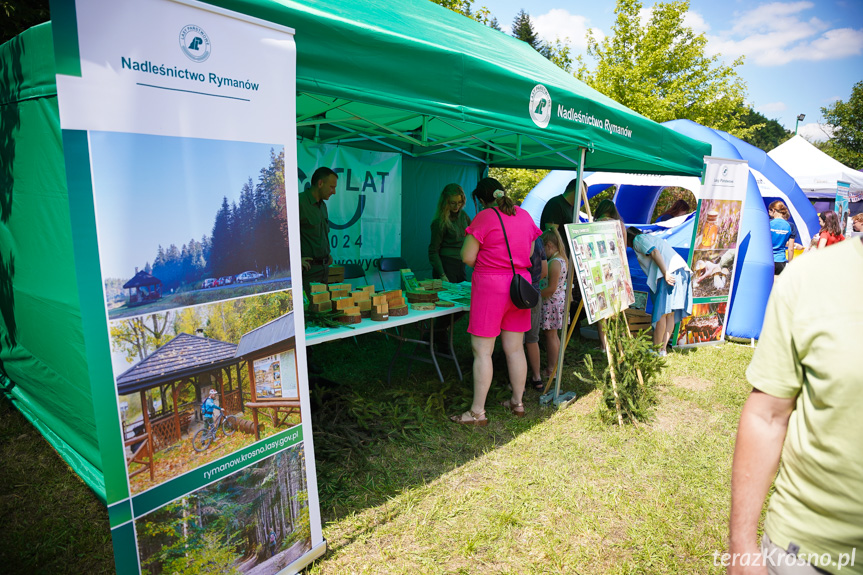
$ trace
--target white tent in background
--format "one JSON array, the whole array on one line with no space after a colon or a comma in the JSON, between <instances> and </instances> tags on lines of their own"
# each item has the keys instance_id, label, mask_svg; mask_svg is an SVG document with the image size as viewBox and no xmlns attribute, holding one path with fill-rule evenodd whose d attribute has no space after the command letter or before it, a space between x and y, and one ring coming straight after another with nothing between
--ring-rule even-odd
<instances>
[{"instance_id":1,"label":"white tent in background","mask_svg":"<svg viewBox=\"0 0 863 575\"><path fill-rule=\"evenodd\" d=\"M799 135L795 136L768 152L768 156L772 159L792 177L803 191L808 198L835 198L838 181L850 183L852 193L863 194L863 173L846 166L823 152Z\"/></svg>"}]
</instances>

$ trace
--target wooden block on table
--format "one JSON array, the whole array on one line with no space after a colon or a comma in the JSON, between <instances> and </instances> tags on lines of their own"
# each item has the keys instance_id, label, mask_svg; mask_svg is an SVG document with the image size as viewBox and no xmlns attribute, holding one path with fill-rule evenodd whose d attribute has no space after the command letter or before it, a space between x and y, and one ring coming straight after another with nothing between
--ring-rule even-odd
<instances>
[{"instance_id":1,"label":"wooden block on table","mask_svg":"<svg viewBox=\"0 0 863 575\"><path fill-rule=\"evenodd\" d=\"M450 308L455 306L456 305L452 302L444 300L439 300L435 302L436 307L446 308Z\"/></svg>"},{"instance_id":2,"label":"wooden block on table","mask_svg":"<svg viewBox=\"0 0 863 575\"><path fill-rule=\"evenodd\" d=\"M418 311L433 311L435 308L435 304L426 302L419 302L417 303L411 303L410 305L411 309Z\"/></svg>"},{"instance_id":3,"label":"wooden block on table","mask_svg":"<svg viewBox=\"0 0 863 575\"><path fill-rule=\"evenodd\" d=\"M317 303L311 303L309 306L309 310L315 312L327 312L332 311L332 302L329 300L323 302Z\"/></svg>"},{"instance_id":4,"label":"wooden block on table","mask_svg":"<svg viewBox=\"0 0 863 575\"><path fill-rule=\"evenodd\" d=\"M331 283L327 286L330 292L337 291L341 291L345 290L350 291L352 288L351 284L347 283Z\"/></svg>"},{"instance_id":5,"label":"wooden block on table","mask_svg":"<svg viewBox=\"0 0 863 575\"><path fill-rule=\"evenodd\" d=\"M388 300L386 295L376 295L371 297L372 304L378 306L376 305L386 304Z\"/></svg>"},{"instance_id":6,"label":"wooden block on table","mask_svg":"<svg viewBox=\"0 0 863 575\"><path fill-rule=\"evenodd\" d=\"M370 310L370 319L373 321L387 321L389 317L387 312L381 312L374 310Z\"/></svg>"},{"instance_id":7,"label":"wooden block on table","mask_svg":"<svg viewBox=\"0 0 863 575\"><path fill-rule=\"evenodd\" d=\"M370 300L370 296L368 292L365 292L360 290L356 290L351 293L351 297L357 302L365 300Z\"/></svg>"},{"instance_id":8,"label":"wooden block on table","mask_svg":"<svg viewBox=\"0 0 863 575\"><path fill-rule=\"evenodd\" d=\"M342 297L338 298L333 298L333 302L335 306L335 309L339 310L343 310L354 305L353 299L349 297Z\"/></svg>"},{"instance_id":9,"label":"wooden block on table","mask_svg":"<svg viewBox=\"0 0 863 575\"><path fill-rule=\"evenodd\" d=\"M311 293L327 292L327 285L323 283L314 282L310 284L310 289Z\"/></svg>"},{"instance_id":10,"label":"wooden block on table","mask_svg":"<svg viewBox=\"0 0 863 575\"><path fill-rule=\"evenodd\" d=\"M368 299L366 300L362 300L358 302L357 301L358 308L359 306L360 311L366 311L371 310L372 306L372 301Z\"/></svg>"},{"instance_id":11,"label":"wooden block on table","mask_svg":"<svg viewBox=\"0 0 863 575\"><path fill-rule=\"evenodd\" d=\"M331 296L331 299L345 298L350 296L350 291L348 290L335 290L330 292Z\"/></svg>"},{"instance_id":12,"label":"wooden block on table","mask_svg":"<svg viewBox=\"0 0 863 575\"><path fill-rule=\"evenodd\" d=\"M407 301L411 303L432 303L438 300L438 296L437 292L424 290L407 291Z\"/></svg>"},{"instance_id":13,"label":"wooden block on table","mask_svg":"<svg viewBox=\"0 0 863 575\"><path fill-rule=\"evenodd\" d=\"M402 297L402 290L398 289L400 290L391 290L384 292L384 295L388 298L386 299L391 300L394 298L398 297Z\"/></svg>"},{"instance_id":14,"label":"wooden block on table","mask_svg":"<svg viewBox=\"0 0 863 575\"><path fill-rule=\"evenodd\" d=\"M361 323L362 319L360 315L342 315L337 318L341 323L350 324L356 324Z\"/></svg>"},{"instance_id":15,"label":"wooden block on table","mask_svg":"<svg viewBox=\"0 0 863 575\"><path fill-rule=\"evenodd\" d=\"M365 286L361 286L359 289L370 294L374 293L375 289L374 285L367 285Z\"/></svg>"},{"instance_id":16,"label":"wooden block on table","mask_svg":"<svg viewBox=\"0 0 863 575\"><path fill-rule=\"evenodd\" d=\"M399 307L406 306L406 302L404 297L396 297L398 298L393 298L388 300L388 304L391 308L394 307Z\"/></svg>"},{"instance_id":17,"label":"wooden block on table","mask_svg":"<svg viewBox=\"0 0 863 575\"><path fill-rule=\"evenodd\" d=\"M387 303L377 305L373 305L372 310L373 310L380 314L388 314L389 308L389 307Z\"/></svg>"},{"instance_id":18,"label":"wooden block on table","mask_svg":"<svg viewBox=\"0 0 863 575\"><path fill-rule=\"evenodd\" d=\"M389 309L389 314L391 317L400 316L404 316L408 314L408 309L407 305L402 304L401 306L393 307L391 306Z\"/></svg>"},{"instance_id":19,"label":"wooden block on table","mask_svg":"<svg viewBox=\"0 0 863 575\"><path fill-rule=\"evenodd\" d=\"M360 315L360 308L356 306L352 306L350 307L344 308L342 311L347 315Z\"/></svg>"},{"instance_id":20,"label":"wooden block on table","mask_svg":"<svg viewBox=\"0 0 863 575\"><path fill-rule=\"evenodd\" d=\"M330 293L326 291L321 292L313 292L311 295L311 303L321 303L326 301L330 301Z\"/></svg>"}]
</instances>

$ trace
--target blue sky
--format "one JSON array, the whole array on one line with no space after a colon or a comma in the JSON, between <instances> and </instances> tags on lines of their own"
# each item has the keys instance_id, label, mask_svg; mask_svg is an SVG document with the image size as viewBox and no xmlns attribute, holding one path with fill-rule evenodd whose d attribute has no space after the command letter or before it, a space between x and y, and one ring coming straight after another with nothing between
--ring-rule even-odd
<instances>
[{"instance_id":1,"label":"blue sky","mask_svg":"<svg viewBox=\"0 0 863 575\"><path fill-rule=\"evenodd\" d=\"M797 114L804 113L807 117L800 124L800 134L810 139L825 139L817 123L822 120L821 109L838 99L847 100L855 83L863 79L863 0L766 2L734 0L692 0L686 22L698 32L704 32L708 39L708 51L730 61L743 54L746 62L737 71L747 83L747 101L754 109L794 131ZM600 38L610 34L615 18L615 1L576 2L561 0L475 0L474 10L486 6L507 32L516 14L523 8L529 14L537 32L546 40L568 37L574 53L584 53L586 30L591 27ZM643 2L644 9L649 10L655 3L648 0Z\"/></svg>"},{"instance_id":2,"label":"blue sky","mask_svg":"<svg viewBox=\"0 0 863 575\"><path fill-rule=\"evenodd\" d=\"M249 178L256 184L261 170L270 164L270 149L281 150L280 146L263 144L105 132L90 132L91 156L103 277L128 279L134 276L136 266L142 269L147 261L152 265L159 243L166 249L173 242L179 249L193 237L199 242L203 235L211 236L214 219L224 196L229 202L238 201L242 187Z\"/></svg>"}]
</instances>

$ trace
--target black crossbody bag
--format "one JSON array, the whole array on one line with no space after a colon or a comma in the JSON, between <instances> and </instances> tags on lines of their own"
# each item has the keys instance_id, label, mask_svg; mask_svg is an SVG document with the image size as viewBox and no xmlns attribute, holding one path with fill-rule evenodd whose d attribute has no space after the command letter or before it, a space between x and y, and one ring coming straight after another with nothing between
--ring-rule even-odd
<instances>
[{"instance_id":1,"label":"black crossbody bag","mask_svg":"<svg viewBox=\"0 0 863 575\"><path fill-rule=\"evenodd\" d=\"M502 229L513 272L513 276L510 287L510 297L514 305L520 309L531 309L536 306L540 298L540 293L532 284L516 273L506 232L501 216L497 209L494 210L501 224Z\"/></svg>"}]
</instances>

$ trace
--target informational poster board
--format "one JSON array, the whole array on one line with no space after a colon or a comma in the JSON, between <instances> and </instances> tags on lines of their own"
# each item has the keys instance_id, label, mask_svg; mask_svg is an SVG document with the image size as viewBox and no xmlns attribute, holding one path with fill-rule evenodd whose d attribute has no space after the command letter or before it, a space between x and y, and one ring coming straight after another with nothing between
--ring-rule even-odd
<instances>
[{"instance_id":1,"label":"informational poster board","mask_svg":"<svg viewBox=\"0 0 863 575\"><path fill-rule=\"evenodd\" d=\"M579 286L585 306L588 322L592 324L601 319L607 318L626 309L635 302L626 253L626 243L620 223L616 221L604 221L581 224L565 224L566 239L569 243Z\"/></svg>"},{"instance_id":2,"label":"informational poster board","mask_svg":"<svg viewBox=\"0 0 863 575\"><path fill-rule=\"evenodd\" d=\"M705 171L696 212L696 223L694 227L688 264L692 270L693 314L681 321L672 339L677 347L688 347L717 344L723 342L731 289L734 284L735 264L739 242L739 234L749 176L748 163L744 161L709 157L705 157Z\"/></svg>"},{"instance_id":3,"label":"informational poster board","mask_svg":"<svg viewBox=\"0 0 863 575\"><path fill-rule=\"evenodd\" d=\"M296 53L292 30L204 4L183 0L60 0L52 4L58 95L85 345L118 574L202 572L213 565L265 573L296 572L326 549L321 530L310 417L302 311L293 279L300 276L296 179L296 146L294 101ZM249 375L268 348L280 353L269 358L269 393L297 396L299 405L276 425L258 426L247 403L254 386L265 385ZM236 424L219 426L221 416Z\"/></svg>"},{"instance_id":4,"label":"informational poster board","mask_svg":"<svg viewBox=\"0 0 863 575\"><path fill-rule=\"evenodd\" d=\"M851 192L850 191L850 184L846 182L837 181L837 192L834 206L834 210L837 214L839 220L840 228L843 234L847 237L852 234L853 230L850 209Z\"/></svg>"},{"instance_id":5,"label":"informational poster board","mask_svg":"<svg viewBox=\"0 0 863 575\"><path fill-rule=\"evenodd\" d=\"M366 272L376 267L378 259L384 256L400 255L392 250L401 247L402 165L401 154L360 150L343 146L306 144L300 144L298 151L299 187L301 191L310 187L312 174L319 167L329 167L339 176L335 195L327 201L328 214L330 225L330 240L331 254L335 264L355 263L361 265Z\"/></svg>"}]
</instances>

